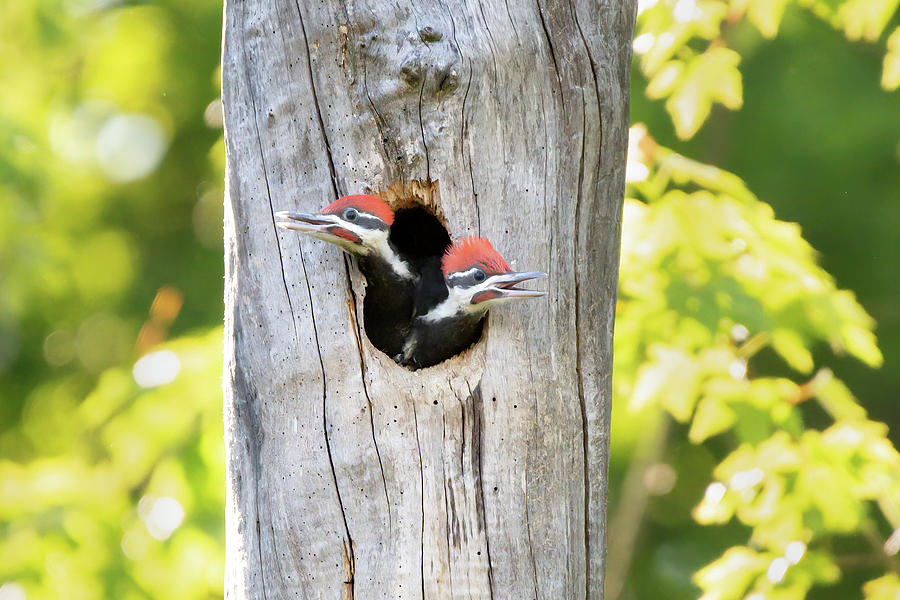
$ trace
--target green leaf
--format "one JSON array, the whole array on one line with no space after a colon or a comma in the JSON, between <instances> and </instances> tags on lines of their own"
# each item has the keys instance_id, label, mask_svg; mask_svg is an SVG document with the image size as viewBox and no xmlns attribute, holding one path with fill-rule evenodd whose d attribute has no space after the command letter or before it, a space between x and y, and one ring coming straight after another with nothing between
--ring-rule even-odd
<instances>
[{"instance_id":1,"label":"green leaf","mask_svg":"<svg viewBox=\"0 0 900 600\"><path fill-rule=\"evenodd\" d=\"M710 113L713 103L718 102L733 110L740 108L742 104L742 82L741 75L737 67L740 61L740 55L726 47L715 47L692 59L684 73L679 79L666 103L666 108L672 117L678 137L685 139L692 137L699 129Z\"/></svg>"},{"instance_id":2,"label":"green leaf","mask_svg":"<svg viewBox=\"0 0 900 600\"><path fill-rule=\"evenodd\" d=\"M891 34L887 41L887 52L884 58L881 84L884 89L892 91L900 88L900 27L897 27Z\"/></svg>"},{"instance_id":3,"label":"green leaf","mask_svg":"<svg viewBox=\"0 0 900 600\"><path fill-rule=\"evenodd\" d=\"M847 351L871 367L876 368L881 366L883 362L883 356L877 345L875 335L869 330L857 325L846 325L841 330L841 339Z\"/></svg>"},{"instance_id":4,"label":"green leaf","mask_svg":"<svg viewBox=\"0 0 900 600\"><path fill-rule=\"evenodd\" d=\"M832 371L823 368L812 381L813 391L819 403L836 421L845 420L859 420L866 418L866 411L858 403L853 395L843 382L833 376Z\"/></svg>"},{"instance_id":5,"label":"green leaf","mask_svg":"<svg viewBox=\"0 0 900 600\"><path fill-rule=\"evenodd\" d=\"M842 23L845 34L849 40L865 39L870 42L876 41L896 10L899 0L847 0L838 7L837 14Z\"/></svg>"},{"instance_id":6,"label":"green leaf","mask_svg":"<svg viewBox=\"0 0 900 600\"><path fill-rule=\"evenodd\" d=\"M679 60L672 60L667 63L655 73L648 83L645 92L648 98L655 99L663 98L669 96L676 88L680 84L681 79L685 72L685 65L683 61Z\"/></svg>"},{"instance_id":7,"label":"green leaf","mask_svg":"<svg viewBox=\"0 0 900 600\"><path fill-rule=\"evenodd\" d=\"M889 574L868 582L863 585L863 591L865 600L897 600L900 596L900 577L894 573Z\"/></svg>"},{"instance_id":8,"label":"green leaf","mask_svg":"<svg viewBox=\"0 0 900 600\"><path fill-rule=\"evenodd\" d=\"M785 328L779 328L771 333L772 344L774 349L791 367L800 372L805 373L811 372L814 367L814 363L812 355L806 347L804 340L797 331Z\"/></svg>"},{"instance_id":9,"label":"green leaf","mask_svg":"<svg viewBox=\"0 0 900 600\"><path fill-rule=\"evenodd\" d=\"M698 366L690 355L674 348L657 345L652 350L654 361L643 366L637 376L631 407L636 410L651 402L656 402L666 409L680 422L687 422L690 418L697 398L699 383L699 375Z\"/></svg>"},{"instance_id":10,"label":"green leaf","mask_svg":"<svg viewBox=\"0 0 900 600\"><path fill-rule=\"evenodd\" d=\"M711 437L728 430L733 426L737 418L736 412L719 399L708 395L700 400L688 434L690 441L694 443L700 443Z\"/></svg>"},{"instance_id":11,"label":"green leaf","mask_svg":"<svg viewBox=\"0 0 900 600\"><path fill-rule=\"evenodd\" d=\"M774 38L777 34L788 0L747 0L747 17L760 31L767 38Z\"/></svg>"},{"instance_id":12,"label":"green leaf","mask_svg":"<svg viewBox=\"0 0 900 600\"><path fill-rule=\"evenodd\" d=\"M764 573L772 558L769 554L759 553L745 546L737 546L728 549L722 556L699 571L694 575L693 580L704 592L699 600L739 600L743 598L746 592L755 579Z\"/></svg>"}]
</instances>

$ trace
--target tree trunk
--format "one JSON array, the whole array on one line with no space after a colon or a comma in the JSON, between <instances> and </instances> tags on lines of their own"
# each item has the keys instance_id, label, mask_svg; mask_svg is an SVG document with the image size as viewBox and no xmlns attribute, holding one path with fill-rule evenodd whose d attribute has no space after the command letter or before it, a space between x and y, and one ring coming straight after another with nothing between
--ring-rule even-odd
<instances>
[{"instance_id":1,"label":"tree trunk","mask_svg":"<svg viewBox=\"0 0 900 600\"><path fill-rule=\"evenodd\" d=\"M440 2L227 0L222 78L227 152L226 246L225 413L228 471L226 596L230 598L545 599L603 598L612 343L627 132L629 70L635 1L451 0ZM272 212L283 209L316 211L340 195L387 189L430 200L453 236L485 235L517 269L548 271L548 297L494 308L480 342L467 352L431 369L407 372L371 346L362 328L364 281L354 266L335 246L276 229Z\"/></svg>"}]
</instances>

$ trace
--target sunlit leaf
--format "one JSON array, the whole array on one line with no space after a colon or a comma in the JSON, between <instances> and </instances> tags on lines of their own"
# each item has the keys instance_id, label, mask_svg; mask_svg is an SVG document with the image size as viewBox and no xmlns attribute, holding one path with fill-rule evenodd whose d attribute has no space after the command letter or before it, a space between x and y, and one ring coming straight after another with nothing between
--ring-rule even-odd
<instances>
[{"instance_id":1,"label":"sunlit leaf","mask_svg":"<svg viewBox=\"0 0 900 600\"><path fill-rule=\"evenodd\" d=\"M692 137L699 129L710 113L713 103L718 102L733 110L740 108L742 104L742 82L741 75L737 67L740 61L740 56L732 50L722 47L716 47L708 50L702 54L691 59L684 73L673 87L666 103L666 108L672 117L679 137L685 139Z\"/></svg>"},{"instance_id":2,"label":"sunlit leaf","mask_svg":"<svg viewBox=\"0 0 900 600\"><path fill-rule=\"evenodd\" d=\"M727 430L736 422L737 416L736 412L714 397L705 397L699 401L688 435L690 440L694 443L698 443Z\"/></svg>"},{"instance_id":3,"label":"sunlit leaf","mask_svg":"<svg viewBox=\"0 0 900 600\"><path fill-rule=\"evenodd\" d=\"M774 38L778 32L782 17L788 4L788 0L749 0L747 3L747 17L760 31L766 38Z\"/></svg>"},{"instance_id":4,"label":"sunlit leaf","mask_svg":"<svg viewBox=\"0 0 900 600\"><path fill-rule=\"evenodd\" d=\"M668 409L676 419L686 422L691 416L697 395L699 383L699 372L690 357L682 352L658 345L653 351L656 357L655 361L643 367L637 378L632 403L635 410L652 401Z\"/></svg>"},{"instance_id":5,"label":"sunlit leaf","mask_svg":"<svg viewBox=\"0 0 900 600\"><path fill-rule=\"evenodd\" d=\"M870 42L876 41L898 7L898 0L845 0L838 8L837 12L847 37L852 40L864 39Z\"/></svg>"},{"instance_id":6,"label":"sunlit leaf","mask_svg":"<svg viewBox=\"0 0 900 600\"><path fill-rule=\"evenodd\" d=\"M760 553L743 546L738 546L727 549L722 557L700 570L694 575L693 580L704 592L699 600L739 600L743 598L748 588L755 579L765 571L772 557L768 554Z\"/></svg>"},{"instance_id":7,"label":"sunlit leaf","mask_svg":"<svg viewBox=\"0 0 900 600\"><path fill-rule=\"evenodd\" d=\"M865 600L897 600L900 596L900 577L895 573L890 573L877 579L866 582L863 587L863 591Z\"/></svg>"},{"instance_id":8,"label":"sunlit leaf","mask_svg":"<svg viewBox=\"0 0 900 600\"><path fill-rule=\"evenodd\" d=\"M872 367L880 367L883 362L883 357L880 350L878 349L875 336L871 331L855 325L848 325L843 328L841 332L841 337L844 345L849 352L867 364Z\"/></svg>"},{"instance_id":9,"label":"sunlit leaf","mask_svg":"<svg viewBox=\"0 0 900 600\"><path fill-rule=\"evenodd\" d=\"M676 88L685 72L685 64L679 60L672 60L659 69L648 83L645 92L649 98L663 98L669 96Z\"/></svg>"},{"instance_id":10,"label":"sunlit leaf","mask_svg":"<svg viewBox=\"0 0 900 600\"><path fill-rule=\"evenodd\" d=\"M845 384L832 375L831 370L824 370L814 378L812 383L814 392L819 402L836 421L847 420L857 420L866 418L866 411L861 407Z\"/></svg>"},{"instance_id":11,"label":"sunlit leaf","mask_svg":"<svg viewBox=\"0 0 900 600\"><path fill-rule=\"evenodd\" d=\"M900 26L892 32L887 41L887 52L884 58L881 84L884 89L892 91L900 88Z\"/></svg>"},{"instance_id":12,"label":"sunlit leaf","mask_svg":"<svg viewBox=\"0 0 900 600\"><path fill-rule=\"evenodd\" d=\"M773 348L793 368L803 373L808 373L812 371L814 364L812 355L807 348L801 336L795 331L784 328L775 329L771 334Z\"/></svg>"}]
</instances>

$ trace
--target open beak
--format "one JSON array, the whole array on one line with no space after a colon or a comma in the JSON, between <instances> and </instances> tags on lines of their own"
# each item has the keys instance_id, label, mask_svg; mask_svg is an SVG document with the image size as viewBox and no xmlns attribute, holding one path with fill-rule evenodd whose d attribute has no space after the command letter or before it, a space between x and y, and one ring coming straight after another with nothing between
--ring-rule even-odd
<instances>
[{"instance_id":1,"label":"open beak","mask_svg":"<svg viewBox=\"0 0 900 600\"><path fill-rule=\"evenodd\" d=\"M282 228L293 230L335 243L342 241L357 244L361 243L360 237L342 225L343 221L337 215L317 213L305 213L290 211L280 211L275 213L276 225Z\"/></svg>"},{"instance_id":2,"label":"open beak","mask_svg":"<svg viewBox=\"0 0 900 600\"><path fill-rule=\"evenodd\" d=\"M305 233L321 232L326 231L329 226L339 225L337 217L333 215L323 214L304 213L291 211L281 211L274 214L277 220L276 225L285 229L289 229Z\"/></svg>"},{"instance_id":3,"label":"open beak","mask_svg":"<svg viewBox=\"0 0 900 600\"><path fill-rule=\"evenodd\" d=\"M522 289L515 287L517 284L546 276L544 272L510 272L490 277L480 284L481 290L472 296L472 305L491 300L507 300L538 297L546 295L545 291Z\"/></svg>"}]
</instances>

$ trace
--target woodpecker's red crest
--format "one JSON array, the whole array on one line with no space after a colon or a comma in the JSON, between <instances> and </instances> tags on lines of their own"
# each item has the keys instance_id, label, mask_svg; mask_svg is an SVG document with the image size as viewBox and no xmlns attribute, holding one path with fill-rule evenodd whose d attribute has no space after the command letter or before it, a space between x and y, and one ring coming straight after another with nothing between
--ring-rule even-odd
<instances>
[{"instance_id":1,"label":"woodpecker's red crest","mask_svg":"<svg viewBox=\"0 0 900 600\"><path fill-rule=\"evenodd\" d=\"M442 262L442 270L446 278L452 273L463 271L475 267L479 267L488 275L500 274L510 272L511 268L503 258L493 247L488 239L471 236L456 241L448 249L444 255Z\"/></svg>"},{"instance_id":2,"label":"woodpecker's red crest","mask_svg":"<svg viewBox=\"0 0 900 600\"><path fill-rule=\"evenodd\" d=\"M386 225L391 226L394 220L394 212L388 204L376 196L366 195L350 195L338 199L320 211L321 214L340 214L346 207L352 207L361 212L368 213L384 221Z\"/></svg>"}]
</instances>

